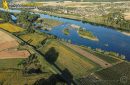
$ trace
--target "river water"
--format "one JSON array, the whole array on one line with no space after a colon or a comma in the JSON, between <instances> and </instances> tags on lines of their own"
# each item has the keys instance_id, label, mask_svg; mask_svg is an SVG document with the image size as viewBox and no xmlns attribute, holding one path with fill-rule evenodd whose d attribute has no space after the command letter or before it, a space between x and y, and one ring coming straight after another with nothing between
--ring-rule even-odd
<instances>
[{"instance_id":1,"label":"river water","mask_svg":"<svg viewBox=\"0 0 130 85\"><path fill-rule=\"evenodd\" d=\"M99 26L93 25L89 23L84 23L80 21L68 19L62 18L57 17L48 15L40 14L38 14L42 17L40 18L47 18L62 21L60 22L64 22L65 23L56 27L54 27L54 29L50 31L39 30L42 32L50 33L51 34L55 35L59 38L67 40L71 40L72 43L75 44L79 45L88 46L94 49L97 48L107 51L111 51L121 54L125 55L127 60L130 61L130 36L125 35L120 32L118 32L118 31L111 28L112 27ZM73 24L81 26L81 27L86 29L92 32L99 40L100 41L93 41L88 39L80 38L75 29L71 29L70 31L70 35L64 35L62 31L63 31L63 29L68 27L71 24ZM11 10L11 12L17 12L17 10Z\"/></svg>"}]
</instances>

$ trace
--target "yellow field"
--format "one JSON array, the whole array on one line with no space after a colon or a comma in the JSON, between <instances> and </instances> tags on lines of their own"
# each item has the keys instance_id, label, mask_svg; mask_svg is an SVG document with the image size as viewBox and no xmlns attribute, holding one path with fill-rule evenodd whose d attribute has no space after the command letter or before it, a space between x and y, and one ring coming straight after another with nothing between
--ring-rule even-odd
<instances>
[{"instance_id":1,"label":"yellow field","mask_svg":"<svg viewBox=\"0 0 130 85\"><path fill-rule=\"evenodd\" d=\"M28 34L19 36L24 40L27 41L32 45L36 46L37 45L41 42L47 37L41 34L35 33L30 33Z\"/></svg>"},{"instance_id":2,"label":"yellow field","mask_svg":"<svg viewBox=\"0 0 130 85\"><path fill-rule=\"evenodd\" d=\"M97 67L89 61L87 62L81 58L79 57L81 56L71 50L64 46L60 43L57 41L53 41L51 42L40 50L45 53L47 52L49 48L54 47L59 54L59 55L55 63L63 70L66 68L70 71L73 76L77 78L85 76L89 74L91 73L89 72L93 72L91 71Z\"/></svg>"},{"instance_id":3,"label":"yellow field","mask_svg":"<svg viewBox=\"0 0 130 85\"><path fill-rule=\"evenodd\" d=\"M24 31L24 29L14 25L9 23L2 23L1 25L0 23L0 28L1 28L7 31L12 32L19 32Z\"/></svg>"}]
</instances>

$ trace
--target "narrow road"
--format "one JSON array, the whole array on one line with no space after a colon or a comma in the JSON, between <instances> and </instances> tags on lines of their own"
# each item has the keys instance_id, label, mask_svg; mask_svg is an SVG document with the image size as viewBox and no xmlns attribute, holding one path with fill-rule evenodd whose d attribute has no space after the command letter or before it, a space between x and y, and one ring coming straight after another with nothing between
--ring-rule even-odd
<instances>
[{"instance_id":1,"label":"narrow road","mask_svg":"<svg viewBox=\"0 0 130 85\"><path fill-rule=\"evenodd\" d=\"M61 43L75 51L81 55L89 59L98 64L103 68L107 68L113 65L105 61L90 53L72 44L61 42Z\"/></svg>"}]
</instances>

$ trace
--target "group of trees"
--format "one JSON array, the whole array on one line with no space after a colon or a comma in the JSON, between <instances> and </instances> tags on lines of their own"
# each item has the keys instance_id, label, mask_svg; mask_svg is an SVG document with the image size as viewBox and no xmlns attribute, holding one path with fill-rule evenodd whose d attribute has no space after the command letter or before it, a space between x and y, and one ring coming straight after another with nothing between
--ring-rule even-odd
<instances>
[{"instance_id":1,"label":"group of trees","mask_svg":"<svg viewBox=\"0 0 130 85\"><path fill-rule=\"evenodd\" d=\"M33 30L33 28L35 21L37 21L38 18L40 18L40 15L31 13L29 12L24 12L26 11L22 12L19 14L18 13L17 20L17 24L21 25L24 29L25 28L30 32L34 31Z\"/></svg>"},{"instance_id":2,"label":"group of trees","mask_svg":"<svg viewBox=\"0 0 130 85\"><path fill-rule=\"evenodd\" d=\"M4 22L8 22L11 21L11 14L8 12L6 12L0 11L0 18L2 18Z\"/></svg>"},{"instance_id":3,"label":"group of trees","mask_svg":"<svg viewBox=\"0 0 130 85\"><path fill-rule=\"evenodd\" d=\"M42 67L36 55L35 54L31 54L29 57L29 58L26 59L19 63L19 66L20 64L23 68L23 73L26 74L40 73L42 73Z\"/></svg>"},{"instance_id":4,"label":"group of trees","mask_svg":"<svg viewBox=\"0 0 130 85\"><path fill-rule=\"evenodd\" d=\"M130 21L124 19L124 15L122 13L118 12L113 12L115 13L109 13L109 14L104 16L104 23L109 26L111 26L117 28L121 30L128 31L130 31Z\"/></svg>"}]
</instances>

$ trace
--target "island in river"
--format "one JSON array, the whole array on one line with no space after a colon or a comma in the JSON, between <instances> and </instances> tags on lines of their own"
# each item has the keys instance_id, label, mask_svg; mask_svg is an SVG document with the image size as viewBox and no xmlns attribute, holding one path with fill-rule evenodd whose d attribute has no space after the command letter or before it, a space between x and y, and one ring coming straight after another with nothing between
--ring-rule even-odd
<instances>
[{"instance_id":1,"label":"island in river","mask_svg":"<svg viewBox=\"0 0 130 85\"><path fill-rule=\"evenodd\" d=\"M70 34L69 29L70 28L65 28L63 31L63 32L65 35L69 35Z\"/></svg>"},{"instance_id":2,"label":"island in river","mask_svg":"<svg viewBox=\"0 0 130 85\"><path fill-rule=\"evenodd\" d=\"M84 38L95 41L99 41L97 37L94 35L93 34L93 33L85 29L85 30L81 28L76 32L78 33L80 37Z\"/></svg>"}]
</instances>

